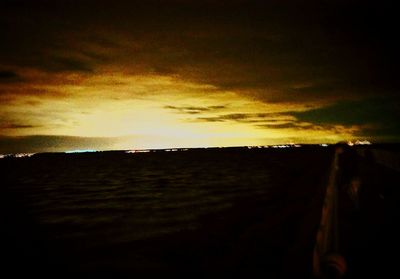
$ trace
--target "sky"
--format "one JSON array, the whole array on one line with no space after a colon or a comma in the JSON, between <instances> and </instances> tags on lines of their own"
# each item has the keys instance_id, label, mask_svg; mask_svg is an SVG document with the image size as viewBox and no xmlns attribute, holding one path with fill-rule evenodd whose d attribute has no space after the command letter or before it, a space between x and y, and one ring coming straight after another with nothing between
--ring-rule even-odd
<instances>
[{"instance_id":1,"label":"sky","mask_svg":"<svg viewBox=\"0 0 400 279\"><path fill-rule=\"evenodd\" d=\"M391 3L359 1L152 1L85 1L3 0L0 9L0 153L59 151L75 149L95 149L100 150L189 147L261 145L291 143L332 143L357 139L375 142L398 142L400 138L400 99L398 92L399 39L396 8Z\"/></svg>"}]
</instances>

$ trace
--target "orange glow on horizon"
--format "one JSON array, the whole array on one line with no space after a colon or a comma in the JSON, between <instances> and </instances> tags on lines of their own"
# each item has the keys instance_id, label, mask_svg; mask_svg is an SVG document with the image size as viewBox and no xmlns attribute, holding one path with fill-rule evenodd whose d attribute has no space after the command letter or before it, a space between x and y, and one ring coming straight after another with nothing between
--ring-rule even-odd
<instances>
[{"instance_id":1,"label":"orange glow on horizon","mask_svg":"<svg viewBox=\"0 0 400 279\"><path fill-rule=\"evenodd\" d=\"M76 74L57 76L58 80L45 82L46 76L41 76L36 84L28 84L18 90L25 90L26 94L1 105L2 110L11 123L30 120L22 130L17 126L3 129L3 134L13 136L36 135L61 135L66 136L119 138L111 148L127 149L132 148L157 148L256 145L275 144L288 142L307 143L328 142L332 143L345 139L352 139L357 127L351 129L339 127L329 130L318 128L299 129L306 123L298 123L297 127L286 127L275 129L274 124L294 123L297 119L284 113L290 111L301 111L305 109L305 105L285 103L265 103L234 91L221 90L211 85L194 83L173 77L154 75L129 75L122 73L106 71L89 77L83 77ZM37 91L45 92L42 97L33 93ZM36 72L30 74L40 76ZM262 126L270 122L270 126Z\"/></svg>"}]
</instances>

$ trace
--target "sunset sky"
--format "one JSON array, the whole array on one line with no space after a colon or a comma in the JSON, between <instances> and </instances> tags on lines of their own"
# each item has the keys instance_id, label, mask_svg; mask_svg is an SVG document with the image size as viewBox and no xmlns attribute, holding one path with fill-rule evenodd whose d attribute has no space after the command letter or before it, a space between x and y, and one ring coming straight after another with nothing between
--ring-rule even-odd
<instances>
[{"instance_id":1,"label":"sunset sky","mask_svg":"<svg viewBox=\"0 0 400 279\"><path fill-rule=\"evenodd\" d=\"M104 1L30 1L3 0L0 9L0 153L22 152L59 151L75 149L118 149L258 145L285 143L332 143L344 140L367 139L373 142L396 142L400 140L399 53L398 19L395 8L381 1L369 4L365 1Z\"/></svg>"}]
</instances>

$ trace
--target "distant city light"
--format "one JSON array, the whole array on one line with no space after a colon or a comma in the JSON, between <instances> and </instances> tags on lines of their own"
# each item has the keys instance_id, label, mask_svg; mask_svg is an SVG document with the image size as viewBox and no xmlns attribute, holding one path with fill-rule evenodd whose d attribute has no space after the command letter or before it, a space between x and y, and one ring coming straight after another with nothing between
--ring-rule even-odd
<instances>
[{"instance_id":1,"label":"distant city light","mask_svg":"<svg viewBox=\"0 0 400 279\"><path fill-rule=\"evenodd\" d=\"M71 153L86 153L97 152L97 150L85 149L83 150L75 150L65 151L64 153L70 154Z\"/></svg>"},{"instance_id":2,"label":"distant city light","mask_svg":"<svg viewBox=\"0 0 400 279\"><path fill-rule=\"evenodd\" d=\"M126 153L130 154L137 153L147 153L151 151L149 150L129 150L124 153Z\"/></svg>"},{"instance_id":3,"label":"distant city light","mask_svg":"<svg viewBox=\"0 0 400 279\"><path fill-rule=\"evenodd\" d=\"M356 140L355 142L349 141L346 143L350 146L359 145L372 145L370 144L372 143L367 140Z\"/></svg>"},{"instance_id":4,"label":"distant city light","mask_svg":"<svg viewBox=\"0 0 400 279\"><path fill-rule=\"evenodd\" d=\"M13 155L15 156L13 157L17 158L30 157L34 155L36 153L18 153Z\"/></svg>"},{"instance_id":5,"label":"distant city light","mask_svg":"<svg viewBox=\"0 0 400 279\"><path fill-rule=\"evenodd\" d=\"M184 148L180 149L175 148L173 149L157 150L151 150L147 149L143 150L128 150L124 152L128 154L141 153L146 153L159 151L172 152L182 151L186 151L190 150L188 148Z\"/></svg>"},{"instance_id":6,"label":"distant city light","mask_svg":"<svg viewBox=\"0 0 400 279\"><path fill-rule=\"evenodd\" d=\"M367 141L369 140L364 140L360 141L358 140L354 143L357 145L371 145L371 142Z\"/></svg>"},{"instance_id":7,"label":"distant city light","mask_svg":"<svg viewBox=\"0 0 400 279\"><path fill-rule=\"evenodd\" d=\"M19 158L30 157L34 155L36 153L18 153L14 154L0 154L0 159L7 158Z\"/></svg>"},{"instance_id":8,"label":"distant city light","mask_svg":"<svg viewBox=\"0 0 400 279\"><path fill-rule=\"evenodd\" d=\"M350 146L354 146L354 143L352 141L348 141L347 144Z\"/></svg>"}]
</instances>

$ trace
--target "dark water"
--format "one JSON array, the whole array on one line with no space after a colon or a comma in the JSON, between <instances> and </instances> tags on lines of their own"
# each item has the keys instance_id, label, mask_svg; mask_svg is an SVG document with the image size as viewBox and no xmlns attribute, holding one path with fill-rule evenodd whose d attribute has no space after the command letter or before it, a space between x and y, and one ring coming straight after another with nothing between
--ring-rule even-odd
<instances>
[{"instance_id":1,"label":"dark water","mask_svg":"<svg viewBox=\"0 0 400 279\"><path fill-rule=\"evenodd\" d=\"M148 275L161 274L202 277L211 277L216 274L233 275L245 277L253 272L276 275L286 271L286 265L299 265L299 272L307 275L310 270L310 257L322 199L322 190L333 152L326 148L311 147L284 149L206 149L181 152L162 152L137 154L126 154L122 152L108 152L84 154L41 154L28 158L0 159L2 183L2 216L4 227L2 238L9 256L8 266L19 267L26 266L36 272L48 272L131 275L144 274Z\"/></svg>"}]
</instances>

